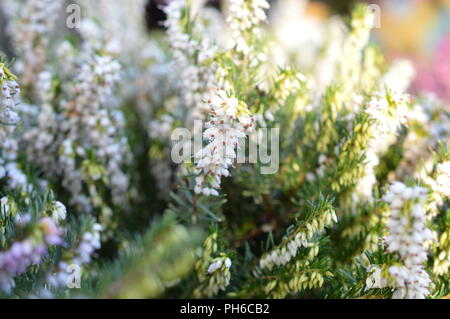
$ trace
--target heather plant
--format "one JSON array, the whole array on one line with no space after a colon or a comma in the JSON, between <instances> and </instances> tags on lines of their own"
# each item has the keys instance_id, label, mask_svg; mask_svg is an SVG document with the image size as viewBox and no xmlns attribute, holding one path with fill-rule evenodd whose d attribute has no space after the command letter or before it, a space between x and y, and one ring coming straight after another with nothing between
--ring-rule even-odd
<instances>
[{"instance_id":1,"label":"heather plant","mask_svg":"<svg viewBox=\"0 0 450 319\"><path fill-rule=\"evenodd\" d=\"M407 60L387 61L369 38L375 16L365 5L356 6L349 22L335 16L317 26L318 39L302 34L289 45L289 21L293 21L293 1L280 1L269 22L268 0L228 0L223 15L199 1L172 0L160 9L167 15L163 31L146 32L144 25L143 1L79 1L83 16L79 29L58 29L65 11L53 2L38 0L16 1L6 0L0 4L8 17L8 31L16 57L0 61L0 297L110 298L441 298L449 295L450 245L448 198L450 192L449 121L445 103L430 95L411 95L408 89L414 77L414 69Z\"/></svg>"}]
</instances>

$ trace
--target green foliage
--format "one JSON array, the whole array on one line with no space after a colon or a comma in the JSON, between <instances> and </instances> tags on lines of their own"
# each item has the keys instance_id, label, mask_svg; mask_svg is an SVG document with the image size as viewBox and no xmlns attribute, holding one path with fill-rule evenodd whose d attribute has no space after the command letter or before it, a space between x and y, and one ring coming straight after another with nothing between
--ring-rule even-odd
<instances>
[{"instance_id":1,"label":"green foliage","mask_svg":"<svg viewBox=\"0 0 450 319\"><path fill-rule=\"evenodd\" d=\"M176 217L171 214L165 214L160 221L153 221L150 229L141 238L137 238L130 242L125 243L119 254L118 260L113 263L97 270L95 276L99 278L97 298L151 298L160 297L164 292L177 284L190 273L194 266L195 258L192 249L198 245L202 233L195 229L188 229L176 223Z\"/></svg>"},{"instance_id":2,"label":"green foliage","mask_svg":"<svg viewBox=\"0 0 450 319\"><path fill-rule=\"evenodd\" d=\"M394 71L394 80L388 76L392 68L375 45L370 44L367 6L357 6L337 48L339 59L329 64L330 81L322 81L316 64L303 68L294 63L280 66L270 57L273 29L255 24L241 36L250 51L244 55L236 42L232 46L221 44L219 38L209 42L199 30L207 29L201 11L196 17L186 1L177 20L181 38L191 51L165 43L160 34L140 35L138 43L115 54L108 53L108 32L102 33L100 44L69 35L69 55L82 65L82 52L114 57L122 64L124 80L111 90L106 107L123 116L124 124L114 137L127 145L131 160L122 168L130 183L126 190L127 202L116 202L112 189L115 183L107 177L107 167L94 145L88 145L86 153L68 155L84 178L80 191L93 205L93 210L78 208L62 180L66 173L48 174L25 149L18 131L17 167L24 170L29 187L10 189L10 175L0 177L0 253L9 252L15 244L28 239L34 244L45 244L46 251L37 262L30 263L11 277L14 286L0 290L0 297L114 298L392 298L396 287L374 287L369 284L375 269L390 279L389 267L398 263L398 256L389 252L384 239L389 235L388 222L393 210L383 201L387 186L396 180L425 187L429 193L425 205L426 225L437 237L430 243L425 270L432 280L429 298L442 298L450 294L450 213L444 164L450 162L447 146L449 118L443 106L422 97L413 102L400 90L389 87L409 80ZM234 94L238 100L236 110L253 114L255 128L279 128L279 170L274 174L262 174L267 163L240 163L229 169L232 176L221 176L220 196L208 196L195 190L198 173L193 163L178 165L171 161L170 133L176 128L192 125L190 116L198 105L187 105L183 97L186 84L193 84L188 96L198 98L195 104L204 105L204 73L213 72L216 85ZM57 72L65 61L47 61L45 66L54 73L50 80L49 99L43 101L35 97L36 82L25 88L24 100L38 104L37 115L49 110L60 131L76 115L75 104L84 100L71 90L76 83L71 72ZM82 262L81 289L70 289L64 283L50 284L55 275L67 274L65 265ZM48 225L42 222L43 217L54 220L62 243L47 244ZM60 220L54 217L57 199L68 205L67 217ZM324 55L335 39L326 39L316 50ZM173 64L186 58L185 70L172 69ZM92 22L101 30L107 22L93 17ZM26 131L40 123L24 121L22 129ZM0 170L3 164L5 145L0 141ZM202 110L199 115L206 124L211 110ZM212 56L202 57L209 45L214 48ZM143 54L143 45L160 51ZM245 141L262 139L255 131ZM55 157L65 153L62 147L55 150ZM20 218L31 217L29 222L21 224ZM8 70L5 79L16 80ZM56 146L61 136L52 135ZM105 83L94 77L93 85ZM412 203L401 208L411 212ZM72 146L76 149L84 141L78 141ZM251 146L244 145L247 157ZM0 70L7 67L1 61Z\"/></svg>"}]
</instances>

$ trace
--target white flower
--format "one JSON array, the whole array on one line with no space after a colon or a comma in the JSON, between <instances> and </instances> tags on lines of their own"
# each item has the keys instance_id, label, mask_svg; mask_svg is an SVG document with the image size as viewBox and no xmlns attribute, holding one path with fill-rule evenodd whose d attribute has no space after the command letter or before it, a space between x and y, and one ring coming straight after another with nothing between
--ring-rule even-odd
<instances>
[{"instance_id":1,"label":"white flower","mask_svg":"<svg viewBox=\"0 0 450 319\"><path fill-rule=\"evenodd\" d=\"M258 26L263 22L267 22L267 16L265 10L269 9L270 7L269 3L265 0L250 0L246 1L238 0L230 0L229 10L229 14L227 21L231 30L231 34L235 42L236 50L241 53L247 55L254 49L252 44L247 43L246 34L260 35L261 31ZM266 58L260 54L259 53L255 58L262 60Z\"/></svg>"},{"instance_id":2,"label":"white flower","mask_svg":"<svg viewBox=\"0 0 450 319\"><path fill-rule=\"evenodd\" d=\"M219 195L218 190L220 186L222 176L226 177L230 175L229 168L237 157L236 150L246 138L246 134L252 129L254 121L246 105L233 96L228 96L226 92L220 89L217 89L214 96L208 102L211 109L211 114L210 121L206 123L206 129L203 134L205 140L209 140L209 144L195 155L196 167L199 175L196 179L196 183L195 190L198 194L202 193L206 196L212 195L215 196Z\"/></svg>"},{"instance_id":3,"label":"white flower","mask_svg":"<svg viewBox=\"0 0 450 319\"><path fill-rule=\"evenodd\" d=\"M58 222L66 219L67 211L66 207L60 202L59 201L55 201L53 204L52 217L55 222Z\"/></svg>"},{"instance_id":4,"label":"white flower","mask_svg":"<svg viewBox=\"0 0 450 319\"><path fill-rule=\"evenodd\" d=\"M18 10L12 18L8 28L10 34L16 49L20 58L16 63L16 68L21 78L23 85L27 87L34 85L40 73L44 67L46 55L42 52L46 50L51 38L51 33L56 22L59 16L59 12L64 4L60 1L46 0L28 0L24 5L19 7Z\"/></svg>"},{"instance_id":5,"label":"white flower","mask_svg":"<svg viewBox=\"0 0 450 319\"><path fill-rule=\"evenodd\" d=\"M9 71L3 63L0 63L0 125L15 125L19 120L18 114L14 110L15 106L18 102L20 95L20 88L15 79L15 78Z\"/></svg>"},{"instance_id":6,"label":"white flower","mask_svg":"<svg viewBox=\"0 0 450 319\"><path fill-rule=\"evenodd\" d=\"M216 271L221 269L224 264L226 268L229 268L228 264L229 265L231 265L231 260L230 262L229 258L225 258L219 257L213 262L212 262L208 268L208 273L211 274L215 272Z\"/></svg>"},{"instance_id":7,"label":"white flower","mask_svg":"<svg viewBox=\"0 0 450 319\"><path fill-rule=\"evenodd\" d=\"M444 162L437 165L437 175L435 183L435 191L439 193L441 196L445 196L446 197L450 196L450 162Z\"/></svg>"},{"instance_id":8,"label":"white flower","mask_svg":"<svg viewBox=\"0 0 450 319\"><path fill-rule=\"evenodd\" d=\"M370 289L371 288L385 288L389 286L388 282L381 274L381 270L378 266L374 265L372 265L368 271L372 274L366 278L366 287Z\"/></svg>"},{"instance_id":9,"label":"white flower","mask_svg":"<svg viewBox=\"0 0 450 319\"><path fill-rule=\"evenodd\" d=\"M175 69L180 74L179 81L180 88L184 104L188 112L186 120L188 124L196 119L203 120L206 112L199 104L198 102L208 97L207 90L214 86L217 66L207 60L215 56L217 50L207 39L197 40L196 37L186 33L184 26L186 19L192 18L182 14L187 15L186 1L182 0L172 0L163 8L168 17L164 24L167 28L167 37L168 41L171 46ZM191 31L195 33L196 29Z\"/></svg>"},{"instance_id":10,"label":"white flower","mask_svg":"<svg viewBox=\"0 0 450 319\"><path fill-rule=\"evenodd\" d=\"M24 135L24 139L27 143L27 151L34 164L46 173L46 178L53 179L61 179L63 187L71 194L70 203L83 211L91 212L95 206L100 204L94 188L87 185L103 178L108 181L106 185L112 193L113 204L127 206L129 185L128 176L122 171L131 158L126 137L124 133L125 119L115 99L114 87L120 80L121 65L111 56L106 54L102 55L91 54L88 58L81 56L77 62L81 64L74 85L63 88L65 93L71 100L61 102L60 111L56 111L51 102L52 93L51 86L52 75L48 72L42 72L39 78L41 82L37 87L41 88L40 95L43 102L39 113L37 126L29 129ZM86 161L88 157L94 155L98 169L84 170L80 164ZM86 191L90 192L88 197Z\"/></svg>"},{"instance_id":11,"label":"white flower","mask_svg":"<svg viewBox=\"0 0 450 319\"><path fill-rule=\"evenodd\" d=\"M260 270L267 269L271 270L275 266L283 266L290 262L297 254L299 249L303 247L306 248L311 248L310 252L314 254L318 253L318 247L307 241L311 240L315 233L322 231L327 226L331 225L333 221L337 223L337 217L335 212L333 209L329 209L321 215L319 220L312 223L309 223L304 226L306 229L302 228L294 237L284 241L276 248L263 255L259 262L259 266Z\"/></svg>"},{"instance_id":12,"label":"white flower","mask_svg":"<svg viewBox=\"0 0 450 319\"><path fill-rule=\"evenodd\" d=\"M225 261L225 266L226 268L230 268L232 263L230 259L228 258L226 258Z\"/></svg>"},{"instance_id":13,"label":"white flower","mask_svg":"<svg viewBox=\"0 0 450 319\"><path fill-rule=\"evenodd\" d=\"M25 175L20 169L16 162L18 155L18 142L12 134L14 131L14 126L19 120L17 113L13 110L19 102L20 89L16 81L16 77L9 71L3 63L0 63L0 178L4 178L7 177L7 184L9 188L23 191L28 189L30 186Z\"/></svg>"},{"instance_id":14,"label":"white flower","mask_svg":"<svg viewBox=\"0 0 450 319\"><path fill-rule=\"evenodd\" d=\"M2 197L0 200L0 214L4 215L2 216L7 216L10 212L10 208L9 201L7 197Z\"/></svg>"},{"instance_id":15,"label":"white flower","mask_svg":"<svg viewBox=\"0 0 450 319\"><path fill-rule=\"evenodd\" d=\"M416 72L413 64L411 61L404 59L398 59L393 61L391 66L383 77L379 86L380 89L384 89L386 87L395 92L405 92L408 90L411 83L414 78Z\"/></svg>"},{"instance_id":16,"label":"white flower","mask_svg":"<svg viewBox=\"0 0 450 319\"><path fill-rule=\"evenodd\" d=\"M366 107L366 112L376 123L376 133L384 135L389 134L395 134L401 125L405 125L407 122L408 107L407 106L410 101L409 95L396 93L391 96L392 101L388 101L388 97L386 93L381 94L379 93L372 96ZM376 140L380 140L379 135Z\"/></svg>"},{"instance_id":17,"label":"white flower","mask_svg":"<svg viewBox=\"0 0 450 319\"><path fill-rule=\"evenodd\" d=\"M397 288L392 298L411 298L418 299L425 298L429 293L429 285L431 281L428 275L423 269L427 259L426 243L434 240L434 235L425 225L426 219L424 206L427 198L427 189L420 187L408 187L402 183L398 182L391 183L388 193L383 198L390 206L391 210L389 220L387 224L389 233L385 240L387 247L389 253L398 253L400 257L400 264L389 267L389 273L396 281L389 284ZM371 288L370 281L368 287Z\"/></svg>"}]
</instances>

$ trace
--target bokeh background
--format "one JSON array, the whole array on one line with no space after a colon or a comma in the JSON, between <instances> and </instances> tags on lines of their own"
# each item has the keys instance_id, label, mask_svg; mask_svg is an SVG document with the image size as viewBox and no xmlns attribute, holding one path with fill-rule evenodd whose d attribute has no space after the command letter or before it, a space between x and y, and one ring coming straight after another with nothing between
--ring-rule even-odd
<instances>
[{"instance_id":1,"label":"bokeh background","mask_svg":"<svg viewBox=\"0 0 450 319\"><path fill-rule=\"evenodd\" d=\"M373 40L379 44L389 59L406 58L412 60L416 68L416 78L411 89L420 92L430 92L435 94L443 100L450 100L450 0L375 0L367 1L345 0L328 0L318 1L296 0L304 4L304 12L297 12L301 20L305 13L309 19L319 22L337 14L345 17L349 15L354 5L358 2L363 2L380 5L381 11L381 27L373 31ZM160 22L165 18L159 6L168 0L156 0L148 2L147 11L148 24L150 28L161 28ZM224 4L219 0L209 0L208 5L220 8ZM276 8L276 3L285 0L272 0L272 8Z\"/></svg>"},{"instance_id":2,"label":"bokeh background","mask_svg":"<svg viewBox=\"0 0 450 319\"><path fill-rule=\"evenodd\" d=\"M440 99L450 101L450 0L372 0L368 1L346 0L296 0L302 3L302 12L298 12L299 20L307 16L312 24L328 19L334 15L348 16L356 2L363 2L380 5L381 10L381 28L374 30L372 39L379 44L388 58L393 59L401 57L410 59L414 63L416 70L416 76L412 89L416 92L430 92L436 94ZM162 29L161 23L166 17L159 7L169 0L149 0L145 11L149 29ZM220 9L223 5L222 0L195 0L199 1L206 1L208 5ZM3 32L0 32L0 44L3 48L7 48L7 42L2 36ZM0 31L5 23L4 15L0 10ZM276 3L284 0L272 0L272 8L276 8ZM56 0L72 2L77 0ZM303 30L299 30L300 37Z\"/></svg>"}]
</instances>

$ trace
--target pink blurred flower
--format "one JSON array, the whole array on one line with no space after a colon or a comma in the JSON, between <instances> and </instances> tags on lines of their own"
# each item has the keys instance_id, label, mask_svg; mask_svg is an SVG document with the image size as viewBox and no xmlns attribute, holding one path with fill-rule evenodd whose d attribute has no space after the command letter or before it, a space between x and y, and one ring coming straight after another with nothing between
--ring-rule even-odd
<instances>
[{"instance_id":1,"label":"pink blurred flower","mask_svg":"<svg viewBox=\"0 0 450 319\"><path fill-rule=\"evenodd\" d=\"M430 68L418 68L418 74L414 84L415 88L419 91L427 91L436 94L440 98L446 100L450 100L450 34L442 42L437 51L432 64Z\"/></svg>"},{"instance_id":2,"label":"pink blurred flower","mask_svg":"<svg viewBox=\"0 0 450 319\"><path fill-rule=\"evenodd\" d=\"M48 217L45 217L41 219L39 223L43 231L45 236L45 240L48 245L60 245L64 242L63 241L61 237L61 230L57 227L55 223L52 219Z\"/></svg>"}]
</instances>

